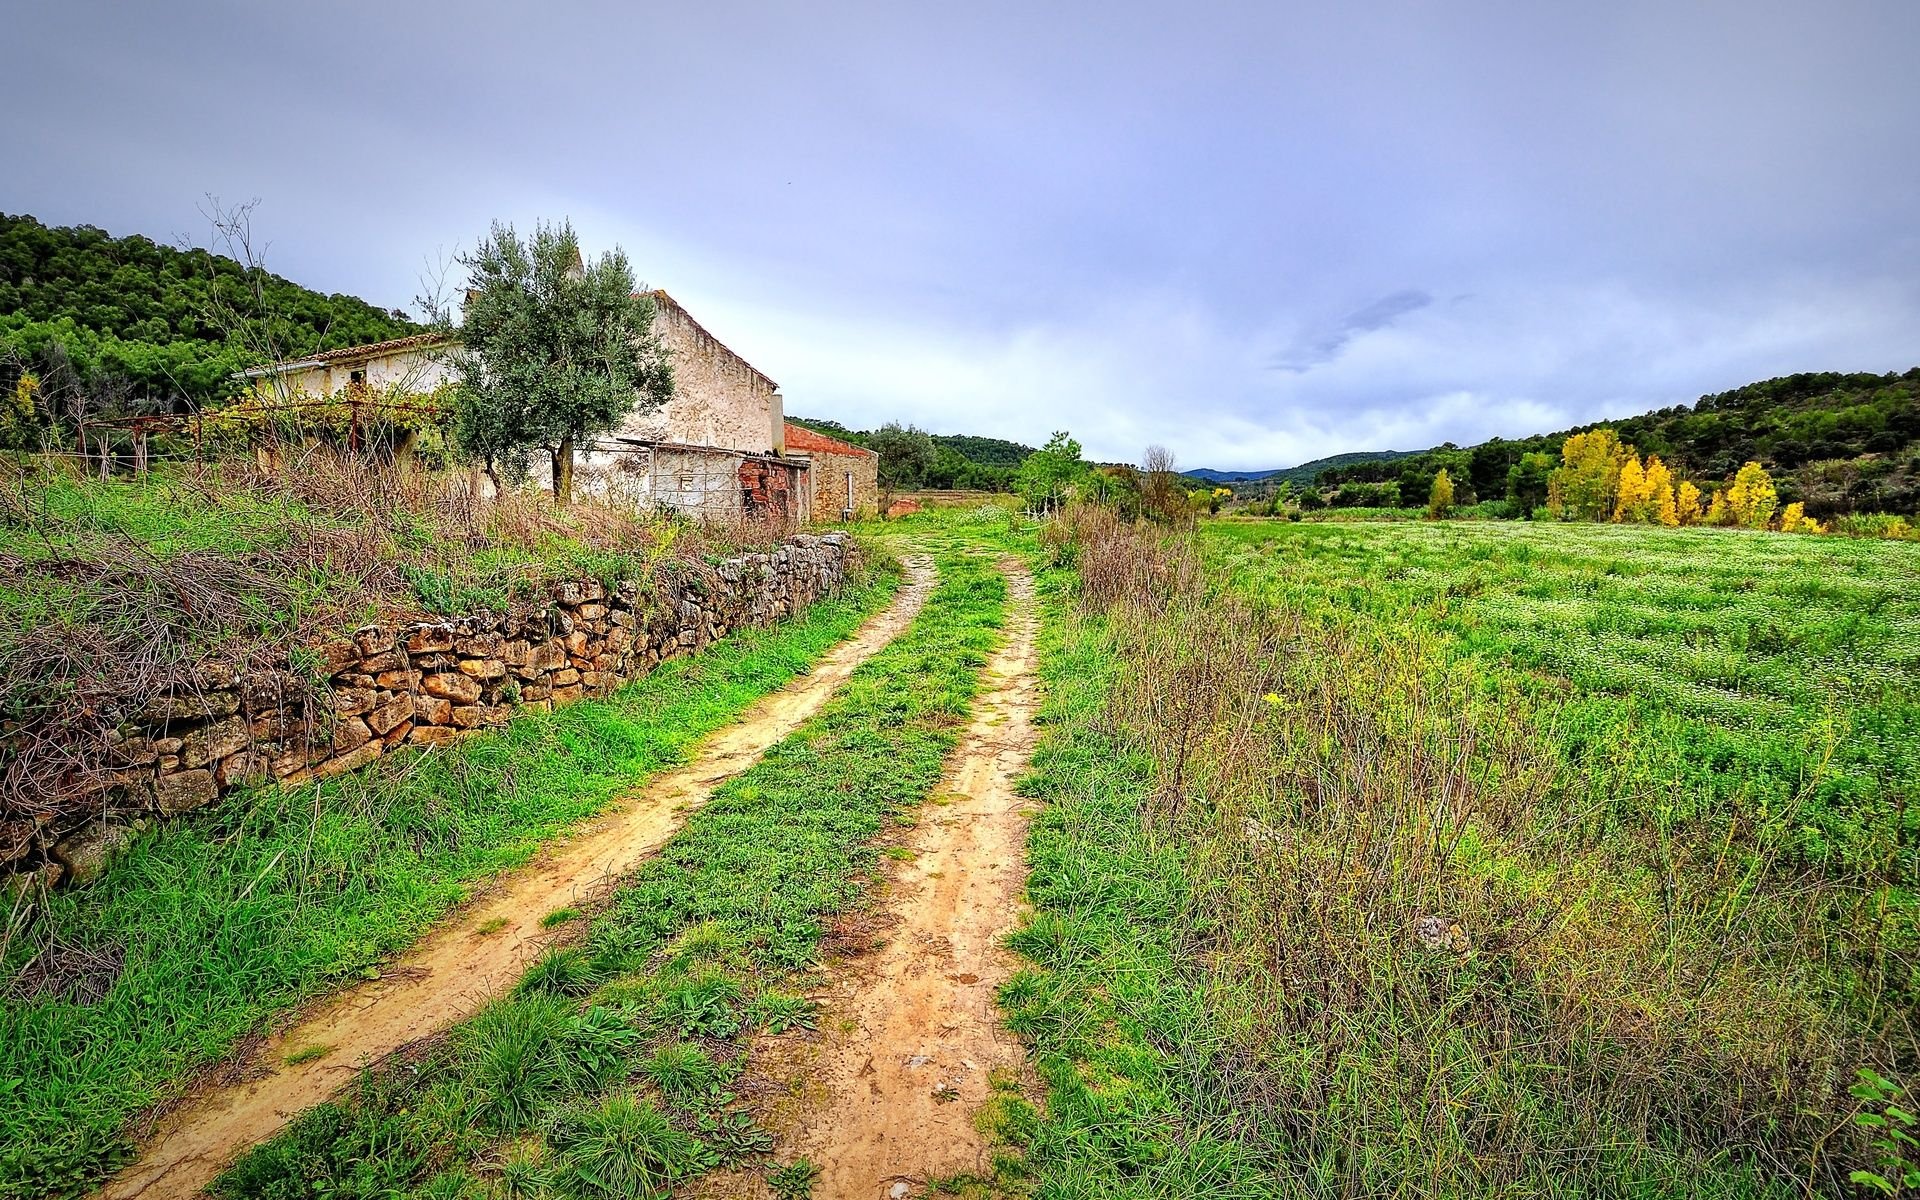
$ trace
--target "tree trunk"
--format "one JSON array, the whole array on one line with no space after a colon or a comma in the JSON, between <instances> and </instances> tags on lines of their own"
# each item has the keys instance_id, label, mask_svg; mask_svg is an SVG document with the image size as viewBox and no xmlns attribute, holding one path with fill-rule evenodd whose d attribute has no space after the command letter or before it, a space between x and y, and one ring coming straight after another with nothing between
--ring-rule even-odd
<instances>
[{"instance_id":1,"label":"tree trunk","mask_svg":"<svg viewBox=\"0 0 1920 1200\"><path fill-rule=\"evenodd\" d=\"M574 440L572 433L562 436L553 453L553 490L557 506L564 507L570 503L572 489Z\"/></svg>"}]
</instances>

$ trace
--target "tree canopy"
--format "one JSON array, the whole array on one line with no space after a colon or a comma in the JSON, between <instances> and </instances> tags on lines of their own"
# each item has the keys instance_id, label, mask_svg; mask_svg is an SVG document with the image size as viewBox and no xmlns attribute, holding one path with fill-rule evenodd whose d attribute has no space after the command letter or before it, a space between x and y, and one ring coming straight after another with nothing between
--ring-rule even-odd
<instances>
[{"instance_id":1,"label":"tree canopy","mask_svg":"<svg viewBox=\"0 0 1920 1200\"><path fill-rule=\"evenodd\" d=\"M219 313L240 311L258 320L274 345L289 357L403 336L422 328L402 314L341 294L326 295L206 249L169 247L138 235L117 238L93 226L49 227L27 215L0 214L0 339L16 374L22 366L36 374L57 344L73 374L69 387L88 390L96 411L117 402L134 411L154 411L222 399L237 390L232 375L255 355L234 342Z\"/></svg>"},{"instance_id":2,"label":"tree canopy","mask_svg":"<svg viewBox=\"0 0 1920 1200\"><path fill-rule=\"evenodd\" d=\"M924 458L919 447L898 460L906 465L905 473L895 478L896 489L978 490L1004 492L1013 490L1015 469L1034 451L1032 447L1004 439L960 434L929 434L907 427L931 442L931 458ZM834 420L790 416L791 423L861 446L882 452L882 483L885 487L888 477L882 445L891 435L887 431L902 428L894 421L876 431L853 430ZM896 448L906 451L904 443Z\"/></svg>"},{"instance_id":3,"label":"tree canopy","mask_svg":"<svg viewBox=\"0 0 1920 1200\"><path fill-rule=\"evenodd\" d=\"M1463 503L1506 498L1522 515L1543 503L1545 455L1555 464L1568 437L1609 430L1616 441L1660 458L1676 478L1718 483L1730 479L1747 462L1759 462L1772 474L1784 502L1803 501L1808 512L1823 515L1874 510L1909 513L1920 511L1920 367L1901 374L1802 373L1701 397L1697 403L1515 440L1495 438L1467 449L1448 444L1415 454L1334 466L1319 472L1315 483L1338 503L1344 485L1397 483L1401 497L1426 496L1439 469L1448 470Z\"/></svg>"},{"instance_id":4,"label":"tree canopy","mask_svg":"<svg viewBox=\"0 0 1920 1200\"><path fill-rule=\"evenodd\" d=\"M632 267L618 247L587 264L570 223L539 224L524 242L510 225L496 223L476 249L461 260L470 272L457 365L461 382L456 401L455 437L462 451L491 465L522 469L533 446L546 446L552 454L554 494L560 504L570 500L574 448L579 441L614 427L632 411L656 408L671 396L674 376L654 329L652 297L636 294Z\"/></svg>"}]
</instances>

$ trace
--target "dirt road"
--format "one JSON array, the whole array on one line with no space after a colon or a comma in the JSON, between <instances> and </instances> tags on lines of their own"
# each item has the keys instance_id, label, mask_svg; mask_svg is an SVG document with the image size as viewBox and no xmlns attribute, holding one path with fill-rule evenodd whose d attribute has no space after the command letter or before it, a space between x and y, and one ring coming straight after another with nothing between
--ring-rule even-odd
<instances>
[{"instance_id":1,"label":"dirt road","mask_svg":"<svg viewBox=\"0 0 1920 1200\"><path fill-rule=\"evenodd\" d=\"M989 1169L990 1147L972 1119L989 1095L988 1074L996 1067L1022 1071L1023 1049L1001 1026L995 1004L996 987L1013 971L1013 956L998 944L1018 919L1025 876L1025 815L1014 789L1034 746L1036 617L1031 576L1011 567L1009 638L987 667L987 687L941 784L905 845L915 856L898 869L885 908L897 921L884 948L829 964L829 987L813 996L820 1004L819 1036L767 1039L756 1050L755 1071L789 1083L796 1098L770 1117L786 1160L805 1156L822 1169L812 1194L822 1199L898 1197L930 1178ZM761 1181L738 1176L719 1182L719 1190L737 1195L765 1195Z\"/></svg>"},{"instance_id":2,"label":"dirt road","mask_svg":"<svg viewBox=\"0 0 1920 1200\"><path fill-rule=\"evenodd\" d=\"M659 848L719 784L751 767L765 751L819 711L856 667L895 638L914 618L934 584L934 568L923 556L907 557L908 582L892 604L800 678L752 706L739 722L708 737L688 764L661 775L566 840L550 847L524 868L494 882L485 895L459 910L386 971L380 979L333 996L256 1049L237 1083L212 1086L190 1096L160 1119L137 1160L96 1194L99 1200L164 1200L195 1195L241 1152L278 1131L294 1116L351 1083L360 1066L445 1028L509 987L552 938L540 926L541 917L589 897ZM316 1059L290 1065L284 1060L318 1046L327 1052Z\"/></svg>"}]
</instances>

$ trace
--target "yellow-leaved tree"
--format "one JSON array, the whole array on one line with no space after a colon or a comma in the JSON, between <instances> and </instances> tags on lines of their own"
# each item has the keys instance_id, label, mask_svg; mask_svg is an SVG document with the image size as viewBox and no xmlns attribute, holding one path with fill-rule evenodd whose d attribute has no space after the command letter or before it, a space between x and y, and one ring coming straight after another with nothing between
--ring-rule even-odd
<instances>
[{"instance_id":1,"label":"yellow-leaved tree","mask_svg":"<svg viewBox=\"0 0 1920 1200\"><path fill-rule=\"evenodd\" d=\"M1551 515L1562 520L1605 520L1612 513L1618 483L1624 462L1633 452L1622 445L1613 430L1604 428L1571 435L1564 444L1562 451L1563 465L1549 476L1548 507Z\"/></svg>"},{"instance_id":2,"label":"yellow-leaved tree","mask_svg":"<svg viewBox=\"0 0 1920 1200\"><path fill-rule=\"evenodd\" d=\"M1646 521L1667 526L1674 526L1678 524L1677 504L1671 471L1658 456L1648 456L1645 467L1643 489L1646 495Z\"/></svg>"},{"instance_id":3,"label":"yellow-leaved tree","mask_svg":"<svg viewBox=\"0 0 1920 1200\"><path fill-rule=\"evenodd\" d=\"M1647 508L1646 475L1637 454L1629 453L1621 463L1616 485L1616 497L1612 517L1613 522L1640 523L1645 522Z\"/></svg>"},{"instance_id":4,"label":"yellow-leaved tree","mask_svg":"<svg viewBox=\"0 0 1920 1200\"><path fill-rule=\"evenodd\" d=\"M1795 533L1804 532L1803 527L1806 523L1803 503L1797 501L1789 504L1782 510L1779 524L1780 532Z\"/></svg>"},{"instance_id":5,"label":"yellow-leaved tree","mask_svg":"<svg viewBox=\"0 0 1920 1200\"><path fill-rule=\"evenodd\" d=\"M1727 509L1733 523L1752 529L1765 529L1769 527L1778 504L1777 490L1770 476L1757 461L1750 461L1739 469L1725 494Z\"/></svg>"},{"instance_id":6,"label":"yellow-leaved tree","mask_svg":"<svg viewBox=\"0 0 1920 1200\"><path fill-rule=\"evenodd\" d=\"M1455 489L1449 473L1445 468L1441 468L1437 473L1433 482L1427 508L1427 516L1431 519L1442 519L1448 514L1455 501Z\"/></svg>"},{"instance_id":7,"label":"yellow-leaved tree","mask_svg":"<svg viewBox=\"0 0 1920 1200\"><path fill-rule=\"evenodd\" d=\"M1703 518L1701 502L1701 492L1698 486L1690 481L1682 481L1676 489L1675 508L1676 524L1691 525L1700 523Z\"/></svg>"}]
</instances>

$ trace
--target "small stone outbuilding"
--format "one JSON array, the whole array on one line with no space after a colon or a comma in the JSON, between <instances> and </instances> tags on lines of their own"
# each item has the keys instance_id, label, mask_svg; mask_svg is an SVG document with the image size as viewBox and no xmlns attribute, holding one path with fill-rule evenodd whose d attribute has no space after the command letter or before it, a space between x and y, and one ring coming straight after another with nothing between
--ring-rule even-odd
<instances>
[{"instance_id":1,"label":"small stone outbuilding","mask_svg":"<svg viewBox=\"0 0 1920 1200\"><path fill-rule=\"evenodd\" d=\"M878 499L878 452L786 422L784 437L786 457L808 462L806 502L802 509L816 523L869 518L876 515Z\"/></svg>"}]
</instances>

